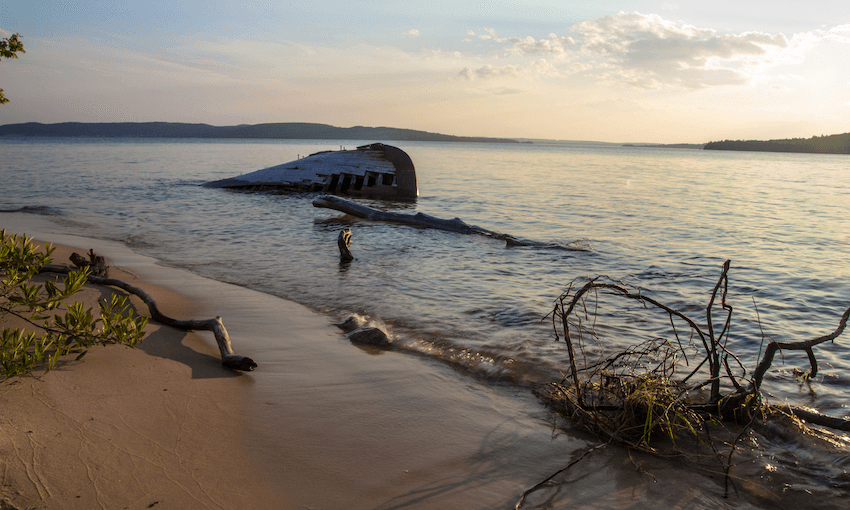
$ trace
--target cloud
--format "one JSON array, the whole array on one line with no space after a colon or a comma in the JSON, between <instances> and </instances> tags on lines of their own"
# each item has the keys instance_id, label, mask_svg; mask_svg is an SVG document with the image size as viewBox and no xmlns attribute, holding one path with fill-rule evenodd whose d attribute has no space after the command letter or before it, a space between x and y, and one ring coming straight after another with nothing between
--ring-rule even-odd
<instances>
[{"instance_id":1,"label":"cloud","mask_svg":"<svg viewBox=\"0 0 850 510\"><path fill-rule=\"evenodd\" d=\"M845 24L834 27L830 29L827 36L829 39L845 43L850 43L850 24Z\"/></svg>"},{"instance_id":2,"label":"cloud","mask_svg":"<svg viewBox=\"0 0 850 510\"><path fill-rule=\"evenodd\" d=\"M561 37L551 32L547 38L543 38L538 40L530 36L522 37L509 37L501 38L497 36L495 29L488 29L484 28L485 33L477 37L482 40L489 40L501 44L508 44L506 55L521 56L531 54L562 55L566 53L566 48L575 46L577 42L570 36ZM475 36L475 31L469 30L466 35Z\"/></svg>"},{"instance_id":3,"label":"cloud","mask_svg":"<svg viewBox=\"0 0 850 510\"><path fill-rule=\"evenodd\" d=\"M492 91L492 94L497 95L510 95L523 93L523 90L518 89L514 88L500 88Z\"/></svg>"},{"instance_id":4,"label":"cloud","mask_svg":"<svg viewBox=\"0 0 850 510\"><path fill-rule=\"evenodd\" d=\"M492 40L490 39L496 40L498 43L499 41L496 37L496 33L495 29L491 29L485 28L482 30L487 33L483 34L482 34L478 36L479 39L486 40Z\"/></svg>"},{"instance_id":5,"label":"cloud","mask_svg":"<svg viewBox=\"0 0 850 510\"><path fill-rule=\"evenodd\" d=\"M581 34L585 51L620 58L625 62L637 64L656 61L684 63L690 67L703 65L706 60L713 57L729 59L739 56L758 56L766 54L766 47L787 47L789 41L783 36L751 32L742 34L720 35L709 29L701 29L688 25L677 26L655 15L622 14L577 24L572 28Z\"/></svg>"},{"instance_id":6,"label":"cloud","mask_svg":"<svg viewBox=\"0 0 850 510\"><path fill-rule=\"evenodd\" d=\"M400 34L404 37L418 37L422 34L421 33L418 29L412 29Z\"/></svg>"},{"instance_id":7,"label":"cloud","mask_svg":"<svg viewBox=\"0 0 850 510\"><path fill-rule=\"evenodd\" d=\"M495 67L489 64L488 64L476 70L473 70L467 67L462 70L459 74L462 77L469 80L480 79L487 79L506 76L518 76L517 68L513 65L509 65L501 67Z\"/></svg>"},{"instance_id":8,"label":"cloud","mask_svg":"<svg viewBox=\"0 0 850 510\"><path fill-rule=\"evenodd\" d=\"M643 83L674 84L689 88L699 88L716 85L745 83L749 78L740 68L744 65L756 65L770 58L772 54L788 48L790 43L782 33L774 35L755 32L721 35L712 30L667 21L656 15L649 15L621 13L617 15L577 24L572 28L580 35L582 51L591 56L603 58L605 63L620 70L624 76L637 75Z\"/></svg>"},{"instance_id":9,"label":"cloud","mask_svg":"<svg viewBox=\"0 0 850 510\"><path fill-rule=\"evenodd\" d=\"M522 37L497 37L495 30L487 29L478 37L503 46L504 58L523 59L530 57L544 56L562 64L564 71L596 76L600 81L646 88L673 86L694 89L713 86L749 83L756 72L775 65L801 62L805 50L826 37L836 40L850 37L850 25L842 25L822 34L799 34L789 41L785 35L754 32L719 34L714 30L666 20L657 14L621 13L615 15L581 22L571 26L570 35L549 34L546 38ZM479 78L483 74L475 71L474 75Z\"/></svg>"},{"instance_id":10,"label":"cloud","mask_svg":"<svg viewBox=\"0 0 850 510\"><path fill-rule=\"evenodd\" d=\"M568 51L576 46L576 41L571 37L560 37L553 33L548 38L536 40L530 36L523 38L509 38L505 40L511 44L507 49L507 53L511 55L545 55L559 57L566 55Z\"/></svg>"},{"instance_id":11,"label":"cloud","mask_svg":"<svg viewBox=\"0 0 850 510\"><path fill-rule=\"evenodd\" d=\"M535 78L546 75L556 76L559 74L556 67L543 58L538 60L526 63L521 66L510 65L500 66L495 66L488 64L473 70L467 66L457 74L468 81L479 79L485 80L501 78L515 78L519 77L528 78Z\"/></svg>"}]
</instances>

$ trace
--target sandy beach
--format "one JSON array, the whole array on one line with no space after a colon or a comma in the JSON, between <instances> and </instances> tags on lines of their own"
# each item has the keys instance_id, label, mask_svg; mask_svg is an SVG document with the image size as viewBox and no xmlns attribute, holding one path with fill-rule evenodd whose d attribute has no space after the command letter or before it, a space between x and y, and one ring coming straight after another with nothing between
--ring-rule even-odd
<instances>
[{"instance_id":1,"label":"sandy beach","mask_svg":"<svg viewBox=\"0 0 850 510\"><path fill-rule=\"evenodd\" d=\"M551 415L526 389L480 381L425 358L353 346L326 317L288 301L160 265L120 243L70 236L44 218L18 214L1 214L0 227L62 245L53 257L59 263L71 252L92 249L107 257L112 277L124 279L152 294L165 313L177 318L223 317L237 353L252 357L260 367L244 374L223 368L211 332L181 332L151 322L146 339L135 349L118 346L93 348L82 360L66 364L42 377L7 380L0 387L0 498L19 509L166 508L426 509L433 508L486 509L513 508L522 493L596 444L594 437L554 430ZM780 501L755 489L725 500L721 484L668 461L629 454L610 445L532 496L523 508L646 508L660 505L672 508L759 508L751 503ZM90 286L80 297L90 304L111 290ZM148 313L141 301L133 301L142 315Z\"/></svg>"},{"instance_id":2,"label":"sandy beach","mask_svg":"<svg viewBox=\"0 0 850 510\"><path fill-rule=\"evenodd\" d=\"M254 508L286 508L284 504L248 461L249 457L241 444L245 425L239 404L249 380L221 368L215 346L195 333L188 333L152 323L148 325L144 344L137 349L117 345L92 349L81 361L68 363L38 378L16 378L0 385L1 426L0 449L3 453L2 494L19 508L231 508L244 505ZM134 273L119 267L111 267L111 276L145 288L166 311L191 318L202 310L196 304L169 290L140 282ZM96 309L96 301L113 290L89 285L75 298ZM66 261L75 248L59 245L54 254L54 261ZM144 304L134 298L137 309L147 314Z\"/></svg>"}]
</instances>

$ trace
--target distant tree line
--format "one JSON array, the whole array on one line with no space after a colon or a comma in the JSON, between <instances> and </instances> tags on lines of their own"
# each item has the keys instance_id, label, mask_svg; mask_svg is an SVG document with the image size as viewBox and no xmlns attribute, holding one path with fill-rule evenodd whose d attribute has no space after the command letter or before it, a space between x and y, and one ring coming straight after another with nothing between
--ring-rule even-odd
<instances>
[{"instance_id":1,"label":"distant tree line","mask_svg":"<svg viewBox=\"0 0 850 510\"><path fill-rule=\"evenodd\" d=\"M734 141L728 140L716 142L711 142L705 145L704 150L725 150L748 151L781 152L812 153L850 154L850 133L836 135L816 136L809 139L800 138L762 141L753 140L745 141Z\"/></svg>"}]
</instances>

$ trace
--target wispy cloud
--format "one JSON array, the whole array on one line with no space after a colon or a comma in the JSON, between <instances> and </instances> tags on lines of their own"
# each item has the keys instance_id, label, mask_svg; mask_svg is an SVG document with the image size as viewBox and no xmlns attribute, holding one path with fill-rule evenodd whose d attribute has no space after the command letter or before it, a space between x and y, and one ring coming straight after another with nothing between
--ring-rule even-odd
<instances>
[{"instance_id":1,"label":"wispy cloud","mask_svg":"<svg viewBox=\"0 0 850 510\"><path fill-rule=\"evenodd\" d=\"M420 30L416 29L411 29L401 34L404 37L419 37L421 34Z\"/></svg>"},{"instance_id":2,"label":"wispy cloud","mask_svg":"<svg viewBox=\"0 0 850 510\"><path fill-rule=\"evenodd\" d=\"M533 78L545 75L558 75L557 68L545 59L539 59L539 60L526 63L520 66L511 65L497 66L487 64L474 70L468 67L464 68L458 74L463 78L469 80L502 78L507 77L511 78L516 77Z\"/></svg>"},{"instance_id":3,"label":"wispy cloud","mask_svg":"<svg viewBox=\"0 0 850 510\"><path fill-rule=\"evenodd\" d=\"M471 80L479 78L485 79L503 76L516 76L518 75L516 66L511 65L496 67L488 64L476 70L473 70L467 67L462 70L459 74L463 78Z\"/></svg>"},{"instance_id":4,"label":"wispy cloud","mask_svg":"<svg viewBox=\"0 0 850 510\"><path fill-rule=\"evenodd\" d=\"M829 30L827 37L833 40L846 43L850 43L850 24L845 24L834 27Z\"/></svg>"},{"instance_id":5,"label":"wispy cloud","mask_svg":"<svg viewBox=\"0 0 850 510\"><path fill-rule=\"evenodd\" d=\"M507 48L507 53L513 55L545 55L555 57L560 57L564 56L570 51L576 48L576 41L571 37L560 37L553 33L546 38L536 40L530 36L523 38L514 37L503 40L511 45Z\"/></svg>"}]
</instances>

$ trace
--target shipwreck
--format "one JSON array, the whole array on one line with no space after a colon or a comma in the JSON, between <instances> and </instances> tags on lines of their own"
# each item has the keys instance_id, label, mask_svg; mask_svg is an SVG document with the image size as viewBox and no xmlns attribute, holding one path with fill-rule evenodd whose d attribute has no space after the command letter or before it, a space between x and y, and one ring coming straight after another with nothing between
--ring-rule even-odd
<instances>
[{"instance_id":1,"label":"shipwreck","mask_svg":"<svg viewBox=\"0 0 850 510\"><path fill-rule=\"evenodd\" d=\"M404 199L414 199L419 195L414 165L410 157L399 148L380 143L358 146L355 150L322 151L290 162L234 177L205 183L205 187L234 189L252 191L296 191L319 192L379 198Z\"/></svg>"}]
</instances>

